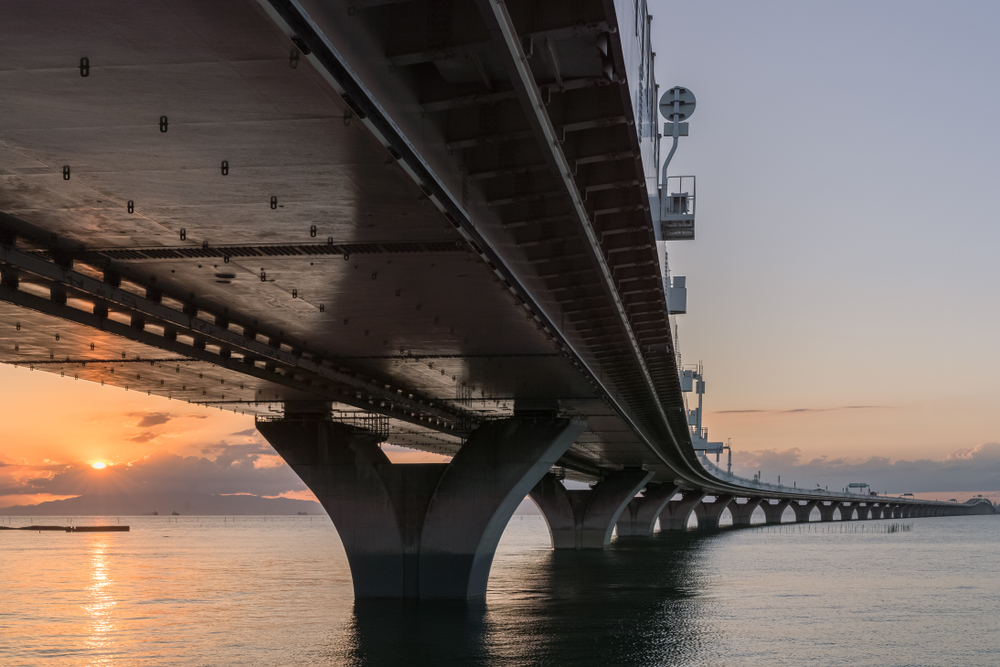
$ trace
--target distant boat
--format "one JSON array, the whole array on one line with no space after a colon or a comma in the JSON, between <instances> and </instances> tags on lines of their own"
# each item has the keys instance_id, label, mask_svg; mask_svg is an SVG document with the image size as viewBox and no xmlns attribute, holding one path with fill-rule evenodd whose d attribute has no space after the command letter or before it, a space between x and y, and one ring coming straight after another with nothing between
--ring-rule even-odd
<instances>
[{"instance_id":1,"label":"distant boat","mask_svg":"<svg viewBox=\"0 0 1000 667\"><path fill-rule=\"evenodd\" d=\"M180 516L180 514L178 512L174 511L170 514L173 516Z\"/></svg>"}]
</instances>

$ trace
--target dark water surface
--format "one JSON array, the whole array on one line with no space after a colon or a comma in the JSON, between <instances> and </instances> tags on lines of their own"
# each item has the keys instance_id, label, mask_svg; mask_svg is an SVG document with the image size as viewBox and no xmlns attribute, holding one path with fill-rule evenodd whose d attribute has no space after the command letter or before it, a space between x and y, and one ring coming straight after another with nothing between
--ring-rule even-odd
<instances>
[{"instance_id":1,"label":"dark water surface","mask_svg":"<svg viewBox=\"0 0 1000 667\"><path fill-rule=\"evenodd\" d=\"M482 605L378 602L354 603L345 555L327 517L260 518L150 517L122 519L133 527L130 533L39 533L0 531L0 666L157 665L478 665L879 666L1000 666L1000 517L933 518L784 526L780 528L661 534L649 540L620 541L604 552L551 552L544 522L537 516L515 517L504 536L493 568L487 602ZM67 519L14 518L11 524L66 523ZM74 523L116 523L116 518L75 518ZM909 531L887 532L892 524L912 526Z\"/></svg>"}]
</instances>

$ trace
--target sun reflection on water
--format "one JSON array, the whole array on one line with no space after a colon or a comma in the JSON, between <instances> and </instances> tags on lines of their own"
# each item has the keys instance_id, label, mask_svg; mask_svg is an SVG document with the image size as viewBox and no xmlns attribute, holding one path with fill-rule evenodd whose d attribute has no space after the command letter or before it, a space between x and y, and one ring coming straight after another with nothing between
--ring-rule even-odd
<instances>
[{"instance_id":1,"label":"sun reflection on water","mask_svg":"<svg viewBox=\"0 0 1000 667\"><path fill-rule=\"evenodd\" d=\"M106 538L94 536L93 541L90 546L91 554L91 584L87 589L90 595L91 602L83 607L88 614L90 635L87 639L87 646L93 653L93 664L99 665L111 663L116 638L117 626L113 615L117 602L113 595L113 587L115 583L110 574L110 559L108 553L109 544Z\"/></svg>"}]
</instances>

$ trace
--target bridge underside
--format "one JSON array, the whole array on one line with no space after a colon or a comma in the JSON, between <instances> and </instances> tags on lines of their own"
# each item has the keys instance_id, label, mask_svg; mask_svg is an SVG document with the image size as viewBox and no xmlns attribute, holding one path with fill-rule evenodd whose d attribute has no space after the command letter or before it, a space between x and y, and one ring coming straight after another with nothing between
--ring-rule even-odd
<instances>
[{"instance_id":1,"label":"bridge underside","mask_svg":"<svg viewBox=\"0 0 1000 667\"><path fill-rule=\"evenodd\" d=\"M388 442L452 455L477 424L538 405L589 424L563 462L571 475L594 480L602 470L640 465L673 476L657 446L687 437L647 202L644 166L619 30L640 31L635 16L617 17L613 4L596 1L568 4L506 3L506 16L528 61L528 82L497 32L496 4L428 2L302 3L317 28L308 35L277 2L74 3L55 0L5 6L0 49L0 234L13 248L3 255L0 361L95 382L248 413L271 415L287 402L325 400L347 420L379 412ZM366 101L332 78L321 46L329 44L371 95ZM398 139L372 125L372 101L396 124ZM541 119L524 105L525 83L545 98ZM559 134L559 146L547 147L542 122Z\"/></svg>"}]
</instances>

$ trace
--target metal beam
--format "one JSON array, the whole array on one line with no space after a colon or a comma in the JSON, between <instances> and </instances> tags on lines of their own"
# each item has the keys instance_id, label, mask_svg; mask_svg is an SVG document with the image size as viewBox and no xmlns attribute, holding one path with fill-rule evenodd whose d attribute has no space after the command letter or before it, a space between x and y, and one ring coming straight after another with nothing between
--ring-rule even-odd
<instances>
[{"instance_id":1,"label":"metal beam","mask_svg":"<svg viewBox=\"0 0 1000 667\"><path fill-rule=\"evenodd\" d=\"M124 312L143 315L166 325L176 334L188 335L195 339L207 339L256 359L268 360L312 374L324 379L346 385L373 396L405 406L410 410L457 422L472 420L472 415L457 414L409 397L410 391L405 395L356 378L348 374L321 365L304 357L261 342L165 305L4 245L0 245L0 263L15 267L21 271L40 277L57 286L71 289L101 303L112 304ZM127 325L123 331L144 337L138 341L175 352L180 344L184 354L204 351ZM7 296L26 293L7 287L4 292ZM69 306L64 306L74 313L85 313ZM218 355L212 355L210 360L221 359ZM35 297L46 303L51 301ZM94 314L100 320L109 321Z\"/></svg>"},{"instance_id":2,"label":"metal beam","mask_svg":"<svg viewBox=\"0 0 1000 667\"><path fill-rule=\"evenodd\" d=\"M358 243L335 241L332 237L323 242L304 244L261 244L211 245L206 242L192 243L188 245L139 247L82 249L77 251L59 251L59 255L66 259L101 265L107 260L122 262L166 260L235 259L255 257L276 258L378 254L399 254L467 252L467 244L451 239L418 242L410 241L382 241ZM34 251L30 253L44 257L53 255L53 251Z\"/></svg>"},{"instance_id":3,"label":"metal beam","mask_svg":"<svg viewBox=\"0 0 1000 667\"><path fill-rule=\"evenodd\" d=\"M202 361L238 373L314 395L320 398L349 405L462 438L468 431L464 428L443 428L435 423L412 416L409 410L395 409L373 403L366 399L359 399L345 392L294 379L288 375L256 367L239 360L224 357L175 340L170 340L149 332L137 330L129 325L95 315L39 296L0 285L0 300L45 314L119 336L148 346L182 355L188 360ZM402 406L411 402L396 399L384 398ZM383 397L367 390L362 392L383 400ZM20 365L31 365L34 363L19 360ZM182 360L174 359L168 361L175 362Z\"/></svg>"},{"instance_id":4,"label":"metal beam","mask_svg":"<svg viewBox=\"0 0 1000 667\"><path fill-rule=\"evenodd\" d=\"M421 104L421 109L426 112L440 112L455 109L500 102L517 99L517 93L511 90L494 93L464 95L459 97ZM553 84L541 85L539 89L549 95L562 92L610 85L614 83L605 77L593 77L564 80L561 86L557 83Z\"/></svg>"},{"instance_id":5,"label":"metal beam","mask_svg":"<svg viewBox=\"0 0 1000 667\"><path fill-rule=\"evenodd\" d=\"M400 67L470 56L490 51L495 45L492 41L470 43L439 49L400 54L388 57L388 61L395 67ZM594 36L603 33L609 32L610 28L607 22L598 22L536 32L525 35L528 40L543 42L547 40L557 41L579 37Z\"/></svg>"},{"instance_id":6,"label":"metal beam","mask_svg":"<svg viewBox=\"0 0 1000 667\"><path fill-rule=\"evenodd\" d=\"M587 247L593 262L603 277L606 294L619 314L620 325L628 342L627 346L640 371L648 395L660 417L660 426L671 440L678 455L685 460L678 437L673 431L652 377L647 367L637 338L631 328L626 308L616 291L614 278L600 247L600 242L573 177L574 172L561 149L561 139L546 112L544 103L529 67L518 35L504 3L499 0L477 0L477 4L498 49L504 56L504 63L529 122L544 149L545 157L564 184L579 222L588 241ZM634 424L651 450L667 461L659 443L644 425ZM678 435L686 439L687 432Z\"/></svg>"}]
</instances>

